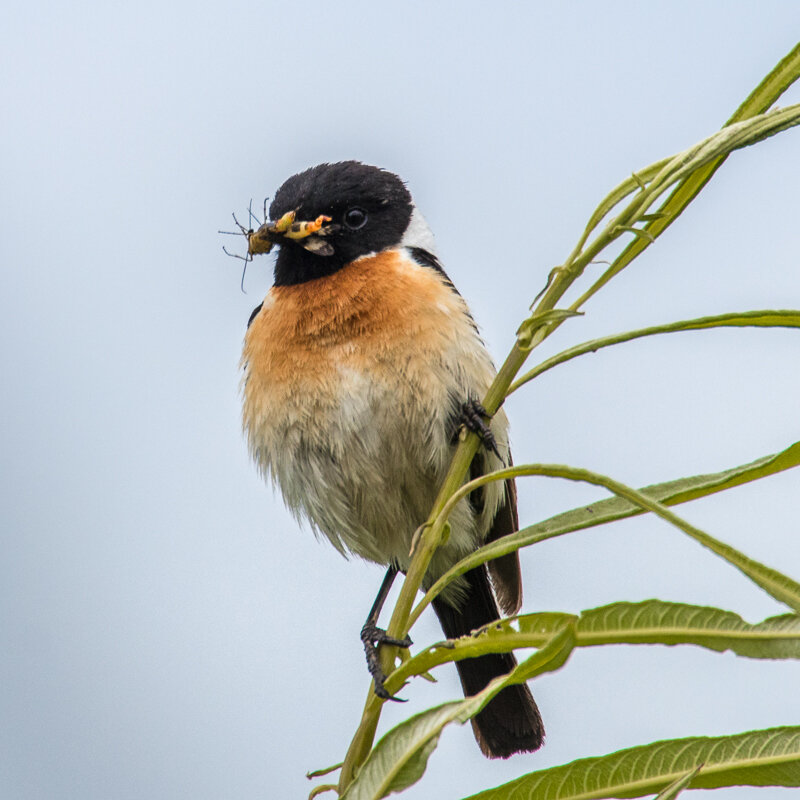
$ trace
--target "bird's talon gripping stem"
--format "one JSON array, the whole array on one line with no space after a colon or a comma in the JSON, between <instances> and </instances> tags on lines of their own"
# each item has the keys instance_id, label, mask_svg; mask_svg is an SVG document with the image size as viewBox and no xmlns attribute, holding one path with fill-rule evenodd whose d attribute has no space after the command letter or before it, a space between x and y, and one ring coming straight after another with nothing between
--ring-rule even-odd
<instances>
[{"instance_id":1,"label":"bird's talon gripping stem","mask_svg":"<svg viewBox=\"0 0 800 800\"><path fill-rule=\"evenodd\" d=\"M502 457L498 449L496 440L491 430L484 419L490 419L490 416L482 405L476 399L471 399L463 403L460 422L466 429L478 435L485 447L492 452L502 461Z\"/></svg>"},{"instance_id":2,"label":"bird's talon gripping stem","mask_svg":"<svg viewBox=\"0 0 800 800\"><path fill-rule=\"evenodd\" d=\"M397 702L406 702L406 700L392 695L383 687L387 677L381 668L378 656L378 645L385 644L405 648L411 647L413 641L407 636L402 639L390 637L385 630L377 627L374 622L368 621L361 630L361 639L365 650L368 669L373 679L375 694L385 700L391 700Z\"/></svg>"}]
</instances>

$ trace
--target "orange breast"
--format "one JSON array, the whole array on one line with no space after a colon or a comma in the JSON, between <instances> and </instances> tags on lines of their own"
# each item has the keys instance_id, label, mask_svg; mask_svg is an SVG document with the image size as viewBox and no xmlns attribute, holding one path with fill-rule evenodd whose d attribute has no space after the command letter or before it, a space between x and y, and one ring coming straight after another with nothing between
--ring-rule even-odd
<instances>
[{"instance_id":1,"label":"orange breast","mask_svg":"<svg viewBox=\"0 0 800 800\"><path fill-rule=\"evenodd\" d=\"M247 332L243 357L246 366L245 415L268 411L267 405L287 403L294 406L303 395L306 402L323 401L325 394L332 390L343 370L367 371L376 381L392 378L385 371L396 372L398 365L446 351L458 329L469 322L463 302L431 269L416 266L397 250L358 260L330 276L297 285L273 287Z\"/></svg>"}]
</instances>

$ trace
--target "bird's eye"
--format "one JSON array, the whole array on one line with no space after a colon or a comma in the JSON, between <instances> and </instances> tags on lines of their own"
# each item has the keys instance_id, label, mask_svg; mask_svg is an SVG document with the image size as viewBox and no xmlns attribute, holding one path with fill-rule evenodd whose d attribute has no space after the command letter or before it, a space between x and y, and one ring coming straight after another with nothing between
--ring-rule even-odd
<instances>
[{"instance_id":1,"label":"bird's eye","mask_svg":"<svg viewBox=\"0 0 800 800\"><path fill-rule=\"evenodd\" d=\"M345 225L352 230L356 230L361 228L366 224L368 217L366 211L358 207L352 207L345 212L343 220Z\"/></svg>"}]
</instances>

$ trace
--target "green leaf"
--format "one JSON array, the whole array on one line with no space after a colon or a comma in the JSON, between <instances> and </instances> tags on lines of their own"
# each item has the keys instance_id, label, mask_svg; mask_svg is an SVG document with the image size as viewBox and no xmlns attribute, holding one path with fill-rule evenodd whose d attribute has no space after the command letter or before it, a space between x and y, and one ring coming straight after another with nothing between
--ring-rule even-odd
<instances>
[{"instance_id":1,"label":"green leaf","mask_svg":"<svg viewBox=\"0 0 800 800\"><path fill-rule=\"evenodd\" d=\"M798 44L779 62L742 103L726 124L731 124L765 111L772 106L788 87L800 77L800 44Z\"/></svg>"},{"instance_id":2,"label":"green leaf","mask_svg":"<svg viewBox=\"0 0 800 800\"><path fill-rule=\"evenodd\" d=\"M788 726L721 737L694 737L664 741L620 751L605 756L581 759L562 766L534 772L498 787L471 796L465 800L526 800L593 800L597 798L633 798L658 792L702 764L700 771L691 781L691 788L717 788L738 785L800 787L800 726Z\"/></svg>"},{"instance_id":3,"label":"green leaf","mask_svg":"<svg viewBox=\"0 0 800 800\"><path fill-rule=\"evenodd\" d=\"M798 44L771 71L749 95L727 122L728 126L766 112L778 99L788 87L800 77L800 44ZM662 218L647 223L646 228L656 238L672 224L711 179L718 168L724 163L728 155L720 155L685 177L676 187L656 212L662 214ZM638 237L631 242L602 275L572 306L577 309L651 244L645 239ZM666 159L658 164L665 164Z\"/></svg>"},{"instance_id":4,"label":"green leaf","mask_svg":"<svg viewBox=\"0 0 800 800\"><path fill-rule=\"evenodd\" d=\"M377 800L395 792L399 792L418 781L425 772L428 758L435 748L442 729L456 718L461 709L462 703L455 701L428 710L405 721L388 732L375 746L354 780L342 796L342 800Z\"/></svg>"},{"instance_id":5,"label":"green leaf","mask_svg":"<svg viewBox=\"0 0 800 800\"><path fill-rule=\"evenodd\" d=\"M666 496L659 501L666 505L676 505L772 475L800 465L800 442L796 442L781 452L723 472L682 479L659 485Z\"/></svg>"},{"instance_id":6,"label":"green leaf","mask_svg":"<svg viewBox=\"0 0 800 800\"><path fill-rule=\"evenodd\" d=\"M671 520L686 533L708 549L721 557L737 568L776 600L785 604L794 610L800 612L800 584L784 574L747 556L736 549L702 531L680 519Z\"/></svg>"},{"instance_id":7,"label":"green leaf","mask_svg":"<svg viewBox=\"0 0 800 800\"><path fill-rule=\"evenodd\" d=\"M631 644L692 644L720 652L730 650L741 656L764 659L800 659L800 615L788 614L769 618L757 624L746 623L738 614L722 609L655 600L648 600L639 603L621 602L586 611L581 614L576 625L576 646L589 646L618 643ZM524 629L525 624L520 622L520 628Z\"/></svg>"},{"instance_id":8,"label":"green leaf","mask_svg":"<svg viewBox=\"0 0 800 800\"><path fill-rule=\"evenodd\" d=\"M580 252L591 233L608 213L627 196L638 190L645 190L647 182L651 181L673 157L669 156L633 174L613 190L601 203L592 215L581 239L576 247L574 252Z\"/></svg>"},{"instance_id":9,"label":"green leaf","mask_svg":"<svg viewBox=\"0 0 800 800\"><path fill-rule=\"evenodd\" d=\"M729 313L681 321L629 331L588 341L565 350L544 361L514 381L509 388L508 395L523 385L556 366L588 353L593 353L603 348L644 337L660 334L721 327L775 327L800 328L800 310L760 310L747 312Z\"/></svg>"},{"instance_id":10,"label":"green leaf","mask_svg":"<svg viewBox=\"0 0 800 800\"><path fill-rule=\"evenodd\" d=\"M533 335L537 329L547 324L557 322L559 323L568 318L578 316L582 316L584 312L579 312L567 309L551 309L546 311L534 313L523 322L519 327L516 333L518 343L521 348L529 348L532 341Z\"/></svg>"},{"instance_id":11,"label":"green leaf","mask_svg":"<svg viewBox=\"0 0 800 800\"><path fill-rule=\"evenodd\" d=\"M505 686L524 682L539 673L549 670L552 663L562 663L573 647L571 627L555 633L547 645L521 663L508 675L496 678L480 693L460 701L448 703L418 714L389 731L376 745L352 782L342 796L342 800L378 800L394 792L399 792L418 781L424 773L429 756L433 751L444 728L453 722L465 723L476 714Z\"/></svg>"},{"instance_id":12,"label":"green leaf","mask_svg":"<svg viewBox=\"0 0 800 800\"><path fill-rule=\"evenodd\" d=\"M796 611L800 611L800 585L790 577L747 556L735 548L703 531L677 515L662 504L645 494L607 476L590 470L555 464L529 464L492 472L467 483L448 501L449 505L461 495L484 483L500 478L527 475L539 475L585 482L604 487L615 494L651 512L678 528L699 543L733 565L770 595ZM447 505L442 512L443 517L447 510Z\"/></svg>"},{"instance_id":13,"label":"green leaf","mask_svg":"<svg viewBox=\"0 0 800 800\"><path fill-rule=\"evenodd\" d=\"M341 762L328 767L322 768L312 771L306 773L306 778L310 780L318 777L322 777L331 773L341 768L342 764Z\"/></svg>"},{"instance_id":14,"label":"green leaf","mask_svg":"<svg viewBox=\"0 0 800 800\"><path fill-rule=\"evenodd\" d=\"M324 793L338 790L338 786L335 784L326 784L317 786L313 789L308 796L308 800L313 800L317 797Z\"/></svg>"},{"instance_id":15,"label":"green leaf","mask_svg":"<svg viewBox=\"0 0 800 800\"><path fill-rule=\"evenodd\" d=\"M411 616L409 625L413 624L433 597L454 578L485 562L527 546L575 531L590 528L643 513L642 508L620 497L615 497L566 512L522 529L482 547L460 561L438 579L415 608ZM683 478L645 487L640 492L668 507L706 496L786 470L800 465L800 441L785 450L721 472Z\"/></svg>"},{"instance_id":16,"label":"green leaf","mask_svg":"<svg viewBox=\"0 0 800 800\"><path fill-rule=\"evenodd\" d=\"M747 623L733 612L716 608L669 602L653 599L637 603L621 602L582 612L579 616L560 612L540 612L499 620L470 635L428 647L402 664L387 681L387 690L397 692L411 676L424 674L441 664L489 654L545 646L561 631L570 626L572 643L576 647L622 644L694 645L718 652L730 650L740 656L759 659L800 659L800 615L788 614L769 618L756 624ZM548 671L559 669L572 651L562 650L562 660L550 660L546 666Z\"/></svg>"},{"instance_id":17,"label":"green leaf","mask_svg":"<svg viewBox=\"0 0 800 800\"><path fill-rule=\"evenodd\" d=\"M629 225L617 225L615 230L628 232L634 234L635 236L644 238L651 243L655 241L655 237L645 229ZM641 215L644 216L654 216L652 215Z\"/></svg>"},{"instance_id":18,"label":"green leaf","mask_svg":"<svg viewBox=\"0 0 800 800\"><path fill-rule=\"evenodd\" d=\"M716 167L733 151L754 144L800 123L800 107L794 105L758 114L724 126L721 130L673 157L660 162L661 168L653 175L653 165L639 173L652 175L651 179L636 192L629 203L614 216L592 242L587 245L586 231L564 265L568 274L577 275L612 242L625 232L636 233L637 239L618 256L606 271L571 307L577 309L653 241L677 217L710 177ZM672 193L658 210L651 209L670 188ZM619 186L597 209L607 208L612 196L618 196ZM696 190L688 197L684 196L685 188L696 186ZM643 229L635 227L646 219ZM678 196L682 199L673 205L673 199Z\"/></svg>"}]
</instances>

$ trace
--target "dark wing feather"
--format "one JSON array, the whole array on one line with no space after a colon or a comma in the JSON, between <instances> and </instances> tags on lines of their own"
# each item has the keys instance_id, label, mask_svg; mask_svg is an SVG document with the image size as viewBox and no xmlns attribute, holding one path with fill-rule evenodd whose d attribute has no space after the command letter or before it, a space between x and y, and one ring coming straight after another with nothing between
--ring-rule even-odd
<instances>
[{"instance_id":1,"label":"dark wing feather","mask_svg":"<svg viewBox=\"0 0 800 800\"><path fill-rule=\"evenodd\" d=\"M254 309L250 316L247 325L248 329L255 318L261 310L263 303L261 303Z\"/></svg>"},{"instance_id":2,"label":"dark wing feather","mask_svg":"<svg viewBox=\"0 0 800 800\"><path fill-rule=\"evenodd\" d=\"M506 615L515 615L522 605L522 583L518 550L488 562L487 565L492 584L500 606ZM519 529L516 489L514 480L510 479L505 482L505 502L499 509L487 535L486 542L492 542Z\"/></svg>"}]
</instances>

